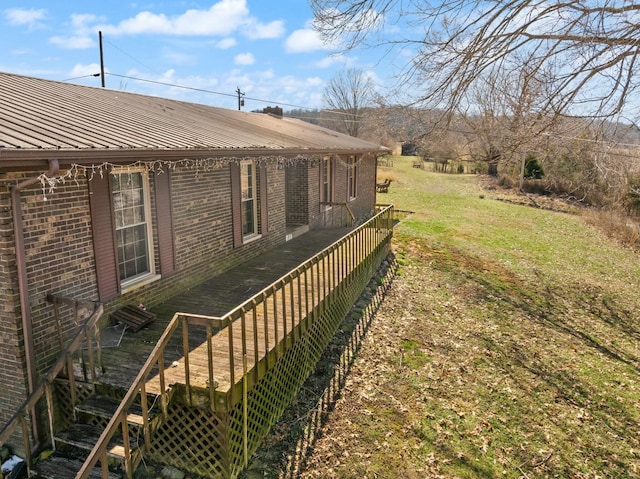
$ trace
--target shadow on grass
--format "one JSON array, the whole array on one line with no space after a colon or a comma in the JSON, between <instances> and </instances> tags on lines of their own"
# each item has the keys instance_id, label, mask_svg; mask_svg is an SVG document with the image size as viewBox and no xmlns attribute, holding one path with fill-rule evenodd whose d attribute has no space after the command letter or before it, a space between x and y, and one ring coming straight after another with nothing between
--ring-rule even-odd
<instances>
[{"instance_id":1,"label":"shadow on grass","mask_svg":"<svg viewBox=\"0 0 640 479\"><path fill-rule=\"evenodd\" d=\"M239 476L244 479L261 478L295 478L306 469L308 457L312 454L316 441L322 436L324 427L344 387L347 378L371 323L386 294L397 272L397 265L394 254L390 253L341 324L337 332L323 353L314 371L304 384L292 403L285 411L263 443L250 460L247 469Z\"/></svg>"},{"instance_id":2,"label":"shadow on grass","mask_svg":"<svg viewBox=\"0 0 640 479\"><path fill-rule=\"evenodd\" d=\"M627 465L620 455L623 451L627 460L635 460L633 450L640 445L635 432L638 426L637 411L634 406L633 386L623 384L629 380L617 375L621 372L633 379L640 370L637 342L640 337L637 320L632 311L625 310L604 287L577 283L573 284L552 285L540 275L535 283L524 281L499 263L448 249L441 254L435 252L436 259L432 265L459 278L461 285L473 285L475 290L474 303L494 304L489 310L495 311L496 317L491 319L498 324L503 322L505 328L499 336L486 331L477 335L485 350L483 358L495 370L502 371L523 391L528 392L528 397L519 401L524 410L549 400L564 408L567 419L556 417L538 418L542 423L553 424L587 444L594 441L579 461L574 457L570 460L559 451L547 462L538 466L537 473L549 466L548 472L573 475L579 468L608 464L604 469L613 474L623 474ZM521 464L532 465L532 458L525 453L516 451ZM509 418L512 427L521 428L518 418ZM576 448L556 442L555 447L568 446L568 451ZM583 422L573 421L579 415Z\"/></svg>"}]
</instances>

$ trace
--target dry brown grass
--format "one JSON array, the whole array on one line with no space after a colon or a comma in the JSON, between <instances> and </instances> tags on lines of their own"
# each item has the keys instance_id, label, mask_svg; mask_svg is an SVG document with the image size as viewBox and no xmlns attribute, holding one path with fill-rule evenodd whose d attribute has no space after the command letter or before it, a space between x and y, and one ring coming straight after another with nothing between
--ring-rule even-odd
<instances>
[{"instance_id":1,"label":"dry brown grass","mask_svg":"<svg viewBox=\"0 0 640 479\"><path fill-rule=\"evenodd\" d=\"M636 250L640 250L640 224L637 219L630 217L625 212L600 210L589 208L585 208L581 213L587 222L605 233L608 237L622 245L632 248Z\"/></svg>"},{"instance_id":2,"label":"dry brown grass","mask_svg":"<svg viewBox=\"0 0 640 479\"><path fill-rule=\"evenodd\" d=\"M393 166L399 181L386 197L400 208L415 211L397 227L393 245L400 271L366 331L354 341L351 328L344 326L340 342L329 347L329 354L252 461L245 477L336 479L375 478L636 478L640 477L640 309L640 268L636 253L613 242L578 215L496 201L499 192L479 190L476 178L417 171L400 158ZM325 390L314 389L326 376Z\"/></svg>"}]
</instances>

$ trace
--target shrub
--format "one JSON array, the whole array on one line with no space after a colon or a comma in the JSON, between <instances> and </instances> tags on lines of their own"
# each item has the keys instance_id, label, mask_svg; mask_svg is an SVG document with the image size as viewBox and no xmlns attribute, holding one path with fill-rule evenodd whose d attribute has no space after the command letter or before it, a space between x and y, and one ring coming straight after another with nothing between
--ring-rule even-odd
<instances>
[{"instance_id":1,"label":"shrub","mask_svg":"<svg viewBox=\"0 0 640 479\"><path fill-rule=\"evenodd\" d=\"M540 179L544 176L544 172L542 167L539 163L537 159L534 155L528 155L525 159L524 178L533 179Z\"/></svg>"},{"instance_id":2,"label":"shrub","mask_svg":"<svg viewBox=\"0 0 640 479\"><path fill-rule=\"evenodd\" d=\"M625 208L628 212L630 214L636 215L640 213L640 174L635 174L637 175L632 176L627 179L626 191L623 202Z\"/></svg>"}]
</instances>

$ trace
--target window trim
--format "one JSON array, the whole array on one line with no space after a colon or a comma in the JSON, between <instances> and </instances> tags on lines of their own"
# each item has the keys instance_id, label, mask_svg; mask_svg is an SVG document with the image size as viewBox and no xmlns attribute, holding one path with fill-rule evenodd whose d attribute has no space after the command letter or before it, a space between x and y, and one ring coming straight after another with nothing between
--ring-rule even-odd
<instances>
[{"instance_id":1,"label":"window trim","mask_svg":"<svg viewBox=\"0 0 640 479\"><path fill-rule=\"evenodd\" d=\"M171 190L171 171L167 170L153 175L152 187L149 191L154 200L150 205L154 210L154 216L150 220L156 236L152 236L155 248L154 264L159 270L156 275L149 278L141 278L140 282L133 284L124 292L119 277L119 270L116 253L115 226L112 197L112 174L95 175L87 180L95 266L95 275L97 294L100 301L105 303L114 300L125 293L158 279L168 277L176 272L175 242L172 217L173 213Z\"/></svg>"},{"instance_id":2,"label":"window trim","mask_svg":"<svg viewBox=\"0 0 640 479\"><path fill-rule=\"evenodd\" d=\"M147 168L143 167L114 167L109 174L113 175L117 175L137 173L141 173L144 206L146 243L149 267L149 271L135 275L124 280L120 278L120 259L118 255L118 249L117 234L118 228L115 220L113 225L114 231L114 244L116 251L116 268L120 285L121 294L125 293L150 282L160 277L156 272L155 259L155 247L153 233L153 228L149 174ZM110 198L112 211L115 219L116 210L114 202L114 193L113 188L110 188Z\"/></svg>"},{"instance_id":3,"label":"window trim","mask_svg":"<svg viewBox=\"0 0 640 479\"><path fill-rule=\"evenodd\" d=\"M258 213L256 226L257 230L257 234L244 237L242 223L241 172L240 161L231 161L229 165L231 184L232 237L233 248L237 248L261 238L266 237L269 233L268 183L268 170L267 165L255 159L243 160L253 162L256 181L256 206Z\"/></svg>"},{"instance_id":4,"label":"window trim","mask_svg":"<svg viewBox=\"0 0 640 479\"><path fill-rule=\"evenodd\" d=\"M335 188L333 176L334 176L334 159L330 156L326 156L321 159L320 178L320 202L322 207L323 205L325 211L331 209L332 205L327 203L332 203L333 201Z\"/></svg>"},{"instance_id":5,"label":"window trim","mask_svg":"<svg viewBox=\"0 0 640 479\"><path fill-rule=\"evenodd\" d=\"M349 201L353 201L357 198L358 188L357 174L358 172L358 166L355 155L349 155L347 163L347 194Z\"/></svg>"},{"instance_id":6,"label":"window trim","mask_svg":"<svg viewBox=\"0 0 640 479\"><path fill-rule=\"evenodd\" d=\"M257 168L256 163L252 160L242 160L240 163L240 187L241 191L240 198L240 207L242 222L242 236L244 244L260 237L259 219L258 214L259 193L258 189ZM245 167L249 165L252 171L250 188L253 194L250 199L252 202L252 219L253 231L245 234L244 227L244 204L250 200L243 197L243 179L245 175Z\"/></svg>"}]
</instances>

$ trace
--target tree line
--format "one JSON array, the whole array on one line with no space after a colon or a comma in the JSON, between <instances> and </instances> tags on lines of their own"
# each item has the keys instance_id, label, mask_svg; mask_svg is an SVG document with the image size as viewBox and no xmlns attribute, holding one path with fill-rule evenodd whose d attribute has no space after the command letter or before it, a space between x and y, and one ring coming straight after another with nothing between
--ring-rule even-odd
<instances>
[{"instance_id":1,"label":"tree line","mask_svg":"<svg viewBox=\"0 0 640 479\"><path fill-rule=\"evenodd\" d=\"M637 95L639 82L640 4L632 0L578 0L550 2L531 0L444 0L436 3L419 0L311 0L315 18L314 27L335 51L345 53L357 48L383 46L388 58L400 51L407 62L399 73L396 91L387 96L406 99L401 103L387 101L374 90L365 71L343 72L329 83L325 92L327 111L322 113L326 126L367 139L384 142L405 141L415 145L419 154L444 165L451 161L472 161L480 172L496 175L519 186L601 207L622 207L632 214L640 213L640 136L636 124L640 117Z\"/></svg>"}]
</instances>

